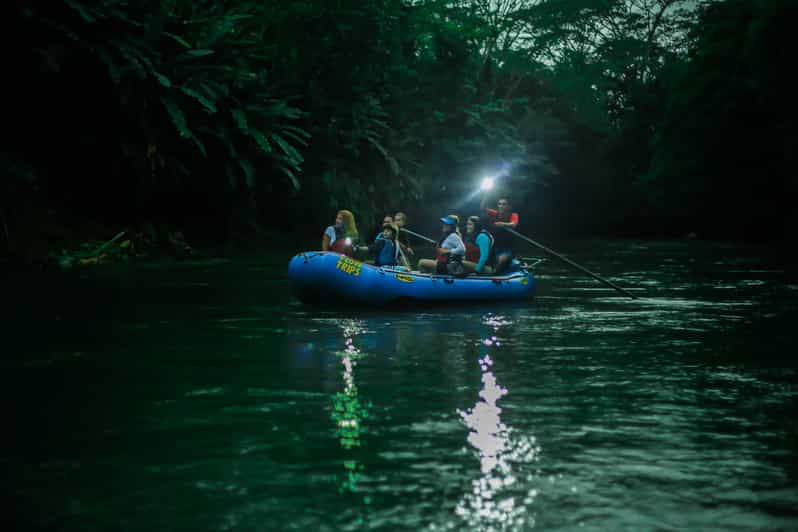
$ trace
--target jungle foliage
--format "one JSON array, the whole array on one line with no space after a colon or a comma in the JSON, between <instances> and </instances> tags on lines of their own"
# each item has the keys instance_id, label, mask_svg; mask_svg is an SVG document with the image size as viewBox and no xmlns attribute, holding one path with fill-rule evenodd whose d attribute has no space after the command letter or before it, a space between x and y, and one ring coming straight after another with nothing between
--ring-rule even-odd
<instances>
[{"instance_id":1,"label":"jungle foliage","mask_svg":"<svg viewBox=\"0 0 798 532\"><path fill-rule=\"evenodd\" d=\"M8 128L13 134L0 155L4 177L0 199L7 245L35 207L116 224L162 221L224 240L260 225L282 230L304 227L316 232L340 208L350 208L367 224L385 211L401 208L421 217L432 211L471 207L468 198L482 174L504 174L503 183L535 230L562 230L606 233L707 231L718 236L747 236L766 228L772 236L794 223L784 197L795 191L796 115L780 73L793 53L787 25L796 8L787 0L488 0L190 1L65 0L20 3L12 21L19 32Z\"/></svg>"}]
</instances>

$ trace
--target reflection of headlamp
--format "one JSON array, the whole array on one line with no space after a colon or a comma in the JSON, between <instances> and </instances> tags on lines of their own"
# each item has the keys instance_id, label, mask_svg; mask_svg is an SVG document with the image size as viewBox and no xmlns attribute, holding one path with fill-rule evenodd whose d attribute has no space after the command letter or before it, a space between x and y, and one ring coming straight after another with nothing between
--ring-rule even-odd
<instances>
[{"instance_id":1,"label":"reflection of headlamp","mask_svg":"<svg viewBox=\"0 0 798 532\"><path fill-rule=\"evenodd\" d=\"M484 191L491 190L494 186L495 181L494 178L490 177L485 177L481 182L480 189Z\"/></svg>"}]
</instances>

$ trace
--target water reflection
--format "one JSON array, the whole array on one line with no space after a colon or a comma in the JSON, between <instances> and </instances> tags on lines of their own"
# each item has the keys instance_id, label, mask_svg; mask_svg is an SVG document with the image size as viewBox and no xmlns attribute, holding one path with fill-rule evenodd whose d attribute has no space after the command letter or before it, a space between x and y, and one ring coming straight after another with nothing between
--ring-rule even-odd
<instances>
[{"instance_id":1,"label":"water reflection","mask_svg":"<svg viewBox=\"0 0 798 532\"><path fill-rule=\"evenodd\" d=\"M498 384L494 375L489 369L493 362L487 353L479 362L482 373L482 383L483 387L479 394L482 400L478 401L473 408L466 412L458 411L464 423L471 431L467 437L468 441L480 453L481 469L483 474L489 475L498 464L499 457L506 448L507 434L508 430L505 424L501 422L500 415L502 410L495 404L503 395L507 394L507 390Z\"/></svg>"},{"instance_id":2,"label":"water reflection","mask_svg":"<svg viewBox=\"0 0 798 532\"><path fill-rule=\"evenodd\" d=\"M531 472L520 483L517 477L524 468L536 461L539 450L534 437L517 434L501 420L502 409L497 403L509 391L499 384L492 370L494 362L491 352L496 356L501 345L500 329L512 325L512 320L506 317L488 314L481 320L488 332L481 342L478 361L481 372L482 388L475 406L467 411L458 410L462 423L470 429L466 440L478 452L481 476L471 482L471 491L466 493L456 507L455 513L471 527L482 530L503 530L535 525L528 509L538 492L534 489L525 491L518 486L530 486Z\"/></svg>"},{"instance_id":3,"label":"water reflection","mask_svg":"<svg viewBox=\"0 0 798 532\"><path fill-rule=\"evenodd\" d=\"M360 447L361 441L362 422L368 415L366 409L359 399L354 370L358 360L364 356L354 344L354 337L364 332L363 322L359 320L346 320L340 324L343 331L345 346L343 350L335 353L342 365L343 391L337 392L333 398L333 406L331 416L337 427L336 435L342 448L347 451ZM340 492L356 492L358 482L363 472L363 465L355 457L344 460L344 478L340 487Z\"/></svg>"}]
</instances>

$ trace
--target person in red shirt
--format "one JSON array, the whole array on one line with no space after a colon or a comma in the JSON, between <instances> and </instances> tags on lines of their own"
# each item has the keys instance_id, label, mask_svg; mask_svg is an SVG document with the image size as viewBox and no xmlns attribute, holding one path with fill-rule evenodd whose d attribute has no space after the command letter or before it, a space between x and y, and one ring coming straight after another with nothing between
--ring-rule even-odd
<instances>
[{"instance_id":1,"label":"person in red shirt","mask_svg":"<svg viewBox=\"0 0 798 532\"><path fill-rule=\"evenodd\" d=\"M517 213L511 211L510 201L507 195L500 196L497 201L497 209L487 208L488 199L487 195L482 198L481 208L485 213L488 228L494 237L494 245L496 265L494 272L499 274L505 271L511 263L514 254L513 249L514 240L513 235L501 228L505 227L515 229L519 222L519 217Z\"/></svg>"}]
</instances>

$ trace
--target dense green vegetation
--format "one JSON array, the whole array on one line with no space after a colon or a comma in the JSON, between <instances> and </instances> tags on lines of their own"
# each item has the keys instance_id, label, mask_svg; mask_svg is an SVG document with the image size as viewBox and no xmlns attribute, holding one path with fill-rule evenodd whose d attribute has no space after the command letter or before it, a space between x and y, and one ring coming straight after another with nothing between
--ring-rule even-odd
<instances>
[{"instance_id":1,"label":"dense green vegetation","mask_svg":"<svg viewBox=\"0 0 798 532\"><path fill-rule=\"evenodd\" d=\"M529 231L677 235L696 230L700 236L770 238L785 235L796 225L787 201L795 191L796 113L782 73L793 54L787 26L796 6L787 0L552 0L194 1L65 0L19 3L12 21L19 35L15 73L9 80L8 140L0 153L3 250L20 253L48 227L74 228L90 222L118 228L162 225L182 229L190 240L227 241L263 228L319 232L339 208L351 208L366 227L386 210L403 209L419 220L443 210L472 209L474 184L485 174L503 173Z\"/></svg>"}]
</instances>

